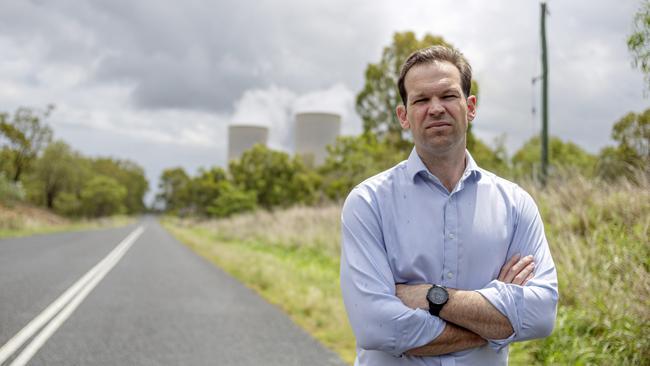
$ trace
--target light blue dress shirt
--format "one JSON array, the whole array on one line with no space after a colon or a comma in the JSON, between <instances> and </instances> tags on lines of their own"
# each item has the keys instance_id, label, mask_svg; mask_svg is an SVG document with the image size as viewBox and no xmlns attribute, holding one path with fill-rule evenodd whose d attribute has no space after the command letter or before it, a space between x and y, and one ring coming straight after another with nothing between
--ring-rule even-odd
<instances>
[{"instance_id":1,"label":"light blue dress shirt","mask_svg":"<svg viewBox=\"0 0 650 366\"><path fill-rule=\"evenodd\" d=\"M408 160L361 183L349 194L342 211L341 287L346 310L357 341L357 358L354 365L382 366L387 365L506 365L508 361L508 346L510 342L543 337L550 334L554 325L558 296L556 270L551 256L538 210L531 196L518 186L478 167L467 151L466 156L466 170L451 193L431 174L413 148ZM486 346L435 357L412 357L404 355L406 351L431 342L444 330L445 321L421 309L409 309L395 295L395 283L415 284L430 283L463 290L476 290L510 320L515 333L505 340L490 340ZM534 255L535 275L525 286L509 284L496 280L501 268L509 258L518 253L523 256Z\"/></svg>"}]
</instances>

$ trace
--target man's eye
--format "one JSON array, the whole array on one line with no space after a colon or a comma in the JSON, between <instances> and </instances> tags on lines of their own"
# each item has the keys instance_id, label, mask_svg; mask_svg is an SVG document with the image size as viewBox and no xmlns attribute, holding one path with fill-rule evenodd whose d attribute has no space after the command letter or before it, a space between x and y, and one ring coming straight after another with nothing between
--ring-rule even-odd
<instances>
[{"instance_id":1,"label":"man's eye","mask_svg":"<svg viewBox=\"0 0 650 366\"><path fill-rule=\"evenodd\" d=\"M447 99L451 99L456 98L456 95L452 94L448 94L450 95L446 95L442 98Z\"/></svg>"}]
</instances>

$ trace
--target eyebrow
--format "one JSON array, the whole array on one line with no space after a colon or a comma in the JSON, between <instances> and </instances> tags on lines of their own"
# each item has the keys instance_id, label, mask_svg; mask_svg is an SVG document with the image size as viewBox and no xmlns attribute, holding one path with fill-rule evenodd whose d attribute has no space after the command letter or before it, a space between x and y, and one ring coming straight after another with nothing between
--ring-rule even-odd
<instances>
[{"instance_id":1,"label":"eyebrow","mask_svg":"<svg viewBox=\"0 0 650 366\"><path fill-rule=\"evenodd\" d=\"M451 93L455 93L462 94L462 90L453 86L447 86L443 88L438 93L442 94ZM411 99L417 99L423 97L429 97L430 93L424 92L418 92L416 93L408 96L410 100Z\"/></svg>"},{"instance_id":2,"label":"eyebrow","mask_svg":"<svg viewBox=\"0 0 650 366\"><path fill-rule=\"evenodd\" d=\"M424 97L427 95L424 93L421 92L414 94L410 96L410 98L415 99L422 98L420 97Z\"/></svg>"},{"instance_id":3,"label":"eyebrow","mask_svg":"<svg viewBox=\"0 0 650 366\"><path fill-rule=\"evenodd\" d=\"M443 88L441 93L448 93L452 92L459 93L462 91L458 88L456 88L452 86L448 86L450 87Z\"/></svg>"}]
</instances>

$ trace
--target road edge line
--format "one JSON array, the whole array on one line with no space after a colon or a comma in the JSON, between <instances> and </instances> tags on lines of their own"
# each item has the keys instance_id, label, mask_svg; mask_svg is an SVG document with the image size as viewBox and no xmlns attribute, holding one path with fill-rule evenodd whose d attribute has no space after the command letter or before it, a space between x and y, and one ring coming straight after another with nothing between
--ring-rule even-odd
<instances>
[{"instance_id":1,"label":"road edge line","mask_svg":"<svg viewBox=\"0 0 650 366\"><path fill-rule=\"evenodd\" d=\"M0 348L0 366L33 336L59 313L84 289L86 285L92 281L101 270L119 251L123 247L125 243L134 242L141 235L144 230L143 226L139 226L124 239L101 260L83 276L25 326Z\"/></svg>"}]
</instances>

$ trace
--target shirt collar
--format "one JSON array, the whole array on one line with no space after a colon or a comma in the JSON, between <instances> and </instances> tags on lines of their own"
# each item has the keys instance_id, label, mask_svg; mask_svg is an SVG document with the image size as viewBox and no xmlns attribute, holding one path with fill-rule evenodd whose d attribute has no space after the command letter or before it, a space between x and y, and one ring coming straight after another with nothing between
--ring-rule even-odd
<instances>
[{"instance_id":1,"label":"shirt collar","mask_svg":"<svg viewBox=\"0 0 650 366\"><path fill-rule=\"evenodd\" d=\"M417 153L414 146L407 160L406 168L409 178L414 181L416 176L421 172L428 172L427 168ZM482 175L479 167L469 152L470 151L465 150L467 163L461 180L463 180L472 175L475 175L478 179Z\"/></svg>"}]
</instances>

